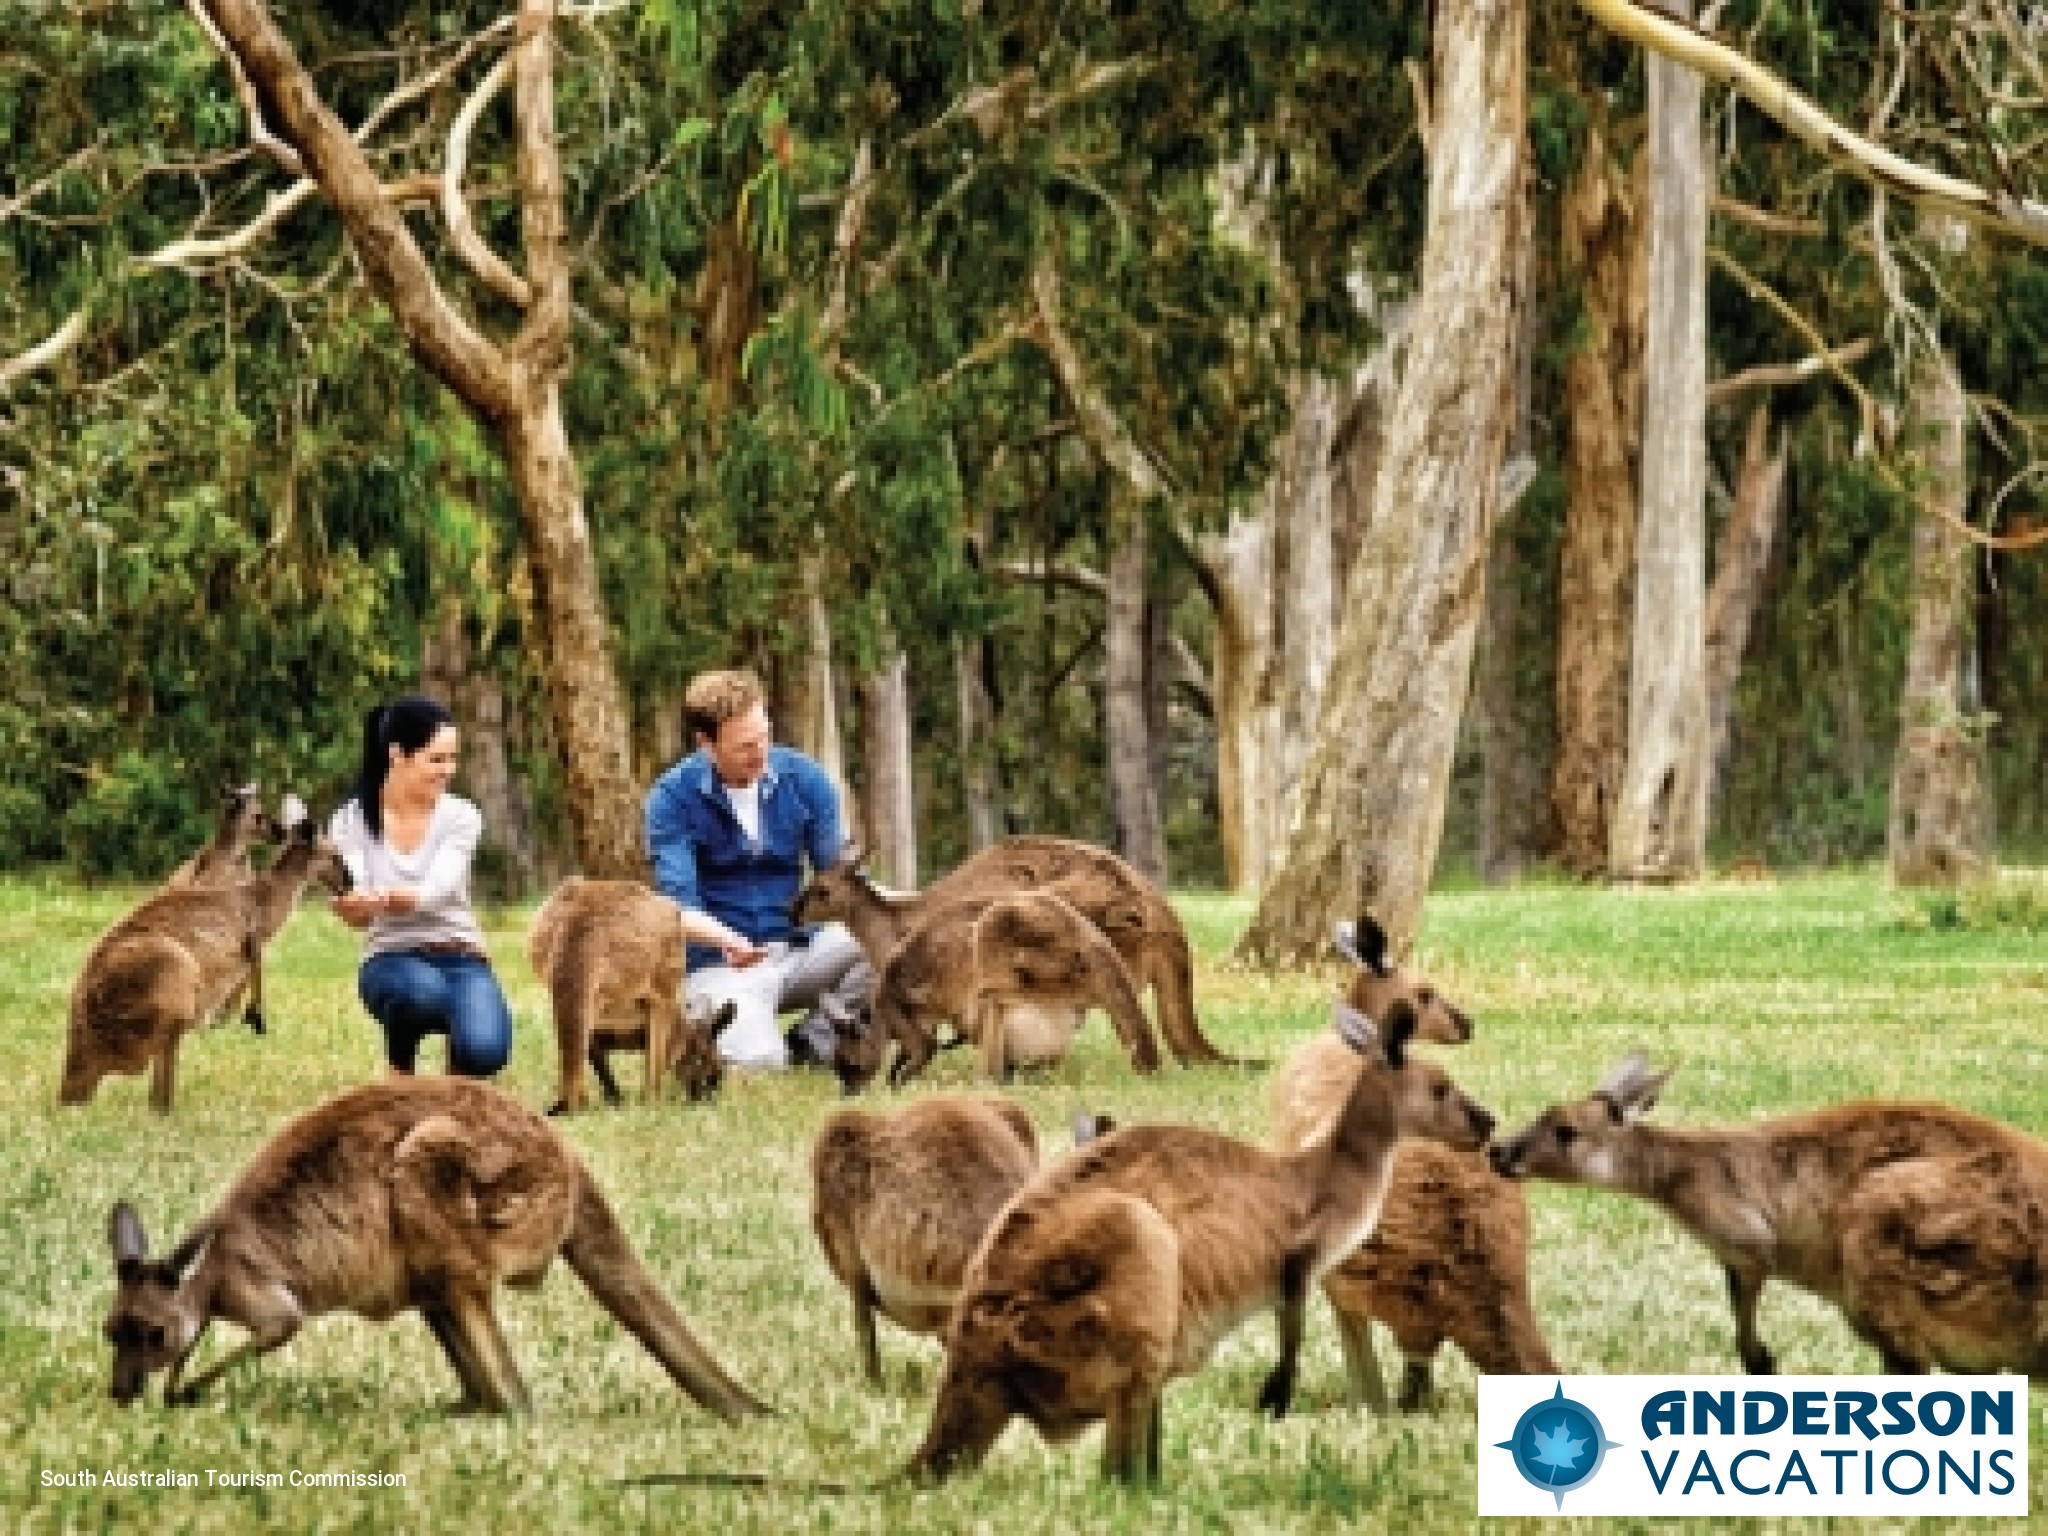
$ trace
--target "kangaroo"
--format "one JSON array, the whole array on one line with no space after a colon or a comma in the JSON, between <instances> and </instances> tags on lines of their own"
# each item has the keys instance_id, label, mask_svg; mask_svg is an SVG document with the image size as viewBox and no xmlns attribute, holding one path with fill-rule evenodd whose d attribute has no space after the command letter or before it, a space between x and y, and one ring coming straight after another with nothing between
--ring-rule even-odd
<instances>
[{"instance_id":1,"label":"kangaroo","mask_svg":"<svg viewBox=\"0 0 2048 1536\"><path fill-rule=\"evenodd\" d=\"M587 1058L609 1105L623 1101L609 1062L613 1049L646 1050L645 1097L657 1100L665 1074L675 1073L690 1101L701 1102L716 1095L724 1072L715 1041L736 1015L737 1005L729 1001L702 1023L687 1017L679 1001L687 962L682 911L671 899L637 882L570 878L558 886L536 914L527 937L533 971L550 992L559 1055L560 1088L552 1113L580 1111L585 1103L583 1067Z\"/></svg>"},{"instance_id":2,"label":"kangaroo","mask_svg":"<svg viewBox=\"0 0 2048 1536\"><path fill-rule=\"evenodd\" d=\"M1389 938L1375 918L1364 913L1356 924L1340 922L1333 927L1333 946L1357 968L1346 990L1347 1004L1370 1018L1380 1019L1396 998L1405 998L1418 1014L1417 1038L1449 1044L1463 1043L1472 1037L1472 1019L1441 995L1427 979L1391 962Z\"/></svg>"},{"instance_id":3,"label":"kangaroo","mask_svg":"<svg viewBox=\"0 0 2048 1536\"><path fill-rule=\"evenodd\" d=\"M1375 1068L1360 1074L1332 1135L1284 1157L1206 1130L1181 1126L1133 1126L1112 1131L1038 1174L1003 1210L970 1264L947 1336L947 1360L928 1434L906 1469L912 1477L941 1478L980 1461L1010 1419L1022 1414L1050 1441L1066 1440L1097 1419L1107 1419L1103 1469L1112 1478L1158 1479L1161 1393L1166 1381L1199 1370L1218 1343L1254 1312L1271 1309L1279 1315L1279 1358L1261 1393L1260 1407L1281 1415L1291 1403L1308 1288L1356 1248L1377 1220L1398 1138L1426 1134L1469 1149L1485 1143L1494 1122L1435 1066L1405 1055L1417 1023L1411 1008L1394 1007L1381 1027L1340 1003L1334 1023L1352 1048L1375 1059Z\"/></svg>"},{"instance_id":4,"label":"kangaroo","mask_svg":"<svg viewBox=\"0 0 2048 1536\"><path fill-rule=\"evenodd\" d=\"M271 846L286 837L289 826L305 813L295 797L287 796L285 820L274 817L260 804L258 785L253 782L224 790L213 836L198 852L179 866L165 882L165 889L208 888L231 885L247 879L254 873L250 857L253 846ZM251 987L247 982L226 999L213 1017L213 1023L223 1022L239 1003L243 1006L243 1022L257 1035L266 1032L261 1010L248 1004ZM260 967L260 961L251 966L252 974Z\"/></svg>"},{"instance_id":5,"label":"kangaroo","mask_svg":"<svg viewBox=\"0 0 2048 1536\"><path fill-rule=\"evenodd\" d=\"M942 1096L925 1099L887 1116L845 1109L829 1117L815 1139L812 1156L812 1224L828 1263L851 1297L856 1341L865 1378L876 1389L883 1380L874 1318L876 1311L913 1333L937 1334L948 1320L968 1261L997 1212L1037 1168L1037 1140L1031 1120L1020 1106L1003 1100Z\"/></svg>"},{"instance_id":6,"label":"kangaroo","mask_svg":"<svg viewBox=\"0 0 2048 1536\"><path fill-rule=\"evenodd\" d=\"M1501 1374L1545 1373L1557 1369L1530 1303L1527 1279L1527 1211L1521 1187L1494 1174L1483 1156L1420 1139L1400 1144L1379 1223L1357 1250L1323 1277L1322 1288L1336 1316L1352 1398L1383 1414L1390 1405L1374 1354L1371 1323L1377 1319L1392 1332L1406 1360L1398 1407L1411 1412L1426 1406L1431 1393L1433 1358L1445 1340L1455 1343L1481 1372ZM1333 1033L1321 1032L1302 1045L1281 1069L1272 1087L1274 1150L1293 1153L1330 1133L1366 1062ZM1404 973L1382 975L1362 959L1347 998L1357 1008L1362 993L1373 1000L1367 1016L1381 1017L1397 1003L1414 1008L1420 1021L1416 1038L1453 1042L1469 1038L1472 1022L1423 979ZM1338 925L1338 948L1384 955L1384 940L1357 945L1348 925ZM1368 918L1359 932L1378 931Z\"/></svg>"},{"instance_id":7,"label":"kangaroo","mask_svg":"<svg viewBox=\"0 0 2048 1536\"><path fill-rule=\"evenodd\" d=\"M1000 1081L1016 1066L1042 1066L1062 1059L1091 1004L1107 1011L1138 1071L1156 1071L1159 1051L1124 957L1098 924L1064 900L1064 887L948 899L883 891L863 872L858 851L850 848L834 869L816 875L791 908L793 921L845 921L878 970L871 1019L877 1034L863 1036L841 1029L837 1071L847 1092L857 1092L874 1076L891 1041L899 1048L890 1081L898 1087L921 1071L938 1047L934 1021L949 1018L962 1037L979 1043L985 1073ZM1136 907L1123 931L1135 932Z\"/></svg>"},{"instance_id":8,"label":"kangaroo","mask_svg":"<svg viewBox=\"0 0 2048 1536\"><path fill-rule=\"evenodd\" d=\"M110 1237L118 1284L104 1332L113 1349L112 1397L123 1404L140 1397L151 1374L167 1368L166 1404L189 1403L234 1366L284 1345L311 1318L342 1309L379 1322L416 1307L447 1355L462 1387L461 1408L501 1412L528 1407L528 1395L492 1308L497 1283L535 1289L558 1250L601 1305L633 1333L688 1395L722 1418L766 1410L699 1345L635 1253L596 1184L565 1140L541 1117L491 1085L457 1078L405 1078L358 1087L296 1116L261 1149L214 1208L166 1258L150 1260L142 1224L125 1201L112 1209ZM187 1384L182 1373L215 1319L247 1329L250 1338Z\"/></svg>"},{"instance_id":9,"label":"kangaroo","mask_svg":"<svg viewBox=\"0 0 2048 1536\"><path fill-rule=\"evenodd\" d=\"M888 894L882 903L869 903L865 927L852 916L863 900L854 888L859 872L859 851L850 848L835 870L817 876L799 897L798 921L839 920L849 924L879 972L889 948L923 912L953 900L986 899L1022 891L1053 890L1097 927L1116 949L1139 988L1153 991L1159 1032L1181 1064L1247 1064L1216 1049L1202 1033L1193 1008L1191 951L1177 913L1154 886L1126 862L1104 849L1059 837L1012 836L979 852L921 893ZM894 927L881 920L880 905L895 909ZM1062 1025L1034 1022L1022 1027L1049 1031Z\"/></svg>"},{"instance_id":10,"label":"kangaroo","mask_svg":"<svg viewBox=\"0 0 2048 1536\"><path fill-rule=\"evenodd\" d=\"M1936 1103L1862 1101L1756 1123L1712 1129L1671 1129L1641 1122L1674 1069L1652 1072L1640 1051L1625 1058L1586 1099L1552 1107L1492 1154L1499 1172L1617 1190L1655 1201L1709 1249L1725 1269L1742 1363L1750 1373L1771 1373L1776 1362L1757 1334L1756 1307L1766 1280L1779 1277L1841 1307L1852 1328L1877 1349L1887 1371L1918 1371L1935 1364L2047 1374L2041 1277L2048 1262L2048 1146L2012 1129Z\"/></svg>"},{"instance_id":11,"label":"kangaroo","mask_svg":"<svg viewBox=\"0 0 2048 1536\"><path fill-rule=\"evenodd\" d=\"M962 1036L979 1044L983 1073L992 1081L1005 1081L1014 1067L1050 1065L1063 1057L1087 1006L1107 1011L1136 1071L1151 1074L1161 1065L1157 1044L1125 964L1101 932L1053 891L1017 893L985 902L967 899L938 906L899 943L878 975L870 1005L876 1041L894 1041L899 1049L889 1080L900 1088L925 1067L938 1047L934 1019L950 1018ZM1020 1013L1015 1004L1056 1005Z\"/></svg>"},{"instance_id":12,"label":"kangaroo","mask_svg":"<svg viewBox=\"0 0 2048 1536\"><path fill-rule=\"evenodd\" d=\"M251 985L251 1009L262 1015L259 955L291 915L306 884L317 884L332 894L345 894L351 882L345 862L309 817L297 822L282 853L266 872L229 887L163 890L111 927L91 949L71 996L68 1039L59 1097L63 1105L87 1103L104 1075L153 1069L149 1102L161 1113L172 1109L177 1055L183 1036L212 1014L246 977Z\"/></svg>"}]
</instances>

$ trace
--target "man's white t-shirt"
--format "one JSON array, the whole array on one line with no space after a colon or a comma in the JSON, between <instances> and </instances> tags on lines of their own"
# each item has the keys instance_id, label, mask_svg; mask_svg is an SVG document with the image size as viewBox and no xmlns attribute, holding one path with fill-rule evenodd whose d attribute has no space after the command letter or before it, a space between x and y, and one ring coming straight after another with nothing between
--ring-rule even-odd
<instances>
[{"instance_id":1,"label":"man's white t-shirt","mask_svg":"<svg viewBox=\"0 0 2048 1536\"><path fill-rule=\"evenodd\" d=\"M742 788L721 784L744 833L750 842L757 844L761 841L760 798L760 779L755 780Z\"/></svg>"}]
</instances>

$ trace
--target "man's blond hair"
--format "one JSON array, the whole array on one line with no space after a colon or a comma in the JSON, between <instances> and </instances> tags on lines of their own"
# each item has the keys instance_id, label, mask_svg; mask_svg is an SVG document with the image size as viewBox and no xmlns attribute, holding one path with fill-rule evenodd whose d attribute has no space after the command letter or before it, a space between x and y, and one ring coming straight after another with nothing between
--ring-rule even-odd
<instances>
[{"instance_id":1,"label":"man's blond hair","mask_svg":"<svg viewBox=\"0 0 2048 1536\"><path fill-rule=\"evenodd\" d=\"M689 683L684 699L684 721L693 739L701 736L715 741L722 724L744 714L764 702L765 694L759 678L750 669L710 671L698 674Z\"/></svg>"}]
</instances>

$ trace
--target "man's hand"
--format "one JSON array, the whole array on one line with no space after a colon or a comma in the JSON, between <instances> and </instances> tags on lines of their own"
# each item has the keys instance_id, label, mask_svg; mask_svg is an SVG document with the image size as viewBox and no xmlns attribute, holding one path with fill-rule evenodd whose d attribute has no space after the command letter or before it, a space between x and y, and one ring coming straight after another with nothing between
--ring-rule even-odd
<instances>
[{"instance_id":1,"label":"man's hand","mask_svg":"<svg viewBox=\"0 0 2048 1536\"><path fill-rule=\"evenodd\" d=\"M751 967L767 957L768 953L766 948L736 935L734 941L720 945L727 964L735 969Z\"/></svg>"}]
</instances>

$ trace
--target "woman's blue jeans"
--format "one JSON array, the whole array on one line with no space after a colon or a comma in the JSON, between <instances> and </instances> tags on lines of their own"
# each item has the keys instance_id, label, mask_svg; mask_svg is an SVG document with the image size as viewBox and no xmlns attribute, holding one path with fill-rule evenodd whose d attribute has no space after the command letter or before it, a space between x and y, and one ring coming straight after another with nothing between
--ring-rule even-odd
<instances>
[{"instance_id":1,"label":"woman's blue jeans","mask_svg":"<svg viewBox=\"0 0 2048 1536\"><path fill-rule=\"evenodd\" d=\"M510 1056L512 1021L507 1003L487 959L467 954L401 951L373 955L359 968L358 991L364 1005L383 1027L389 1064L404 1072L414 1071L420 1042L428 1034L447 1034L449 1071L466 1077L489 1078L503 1068Z\"/></svg>"}]
</instances>

